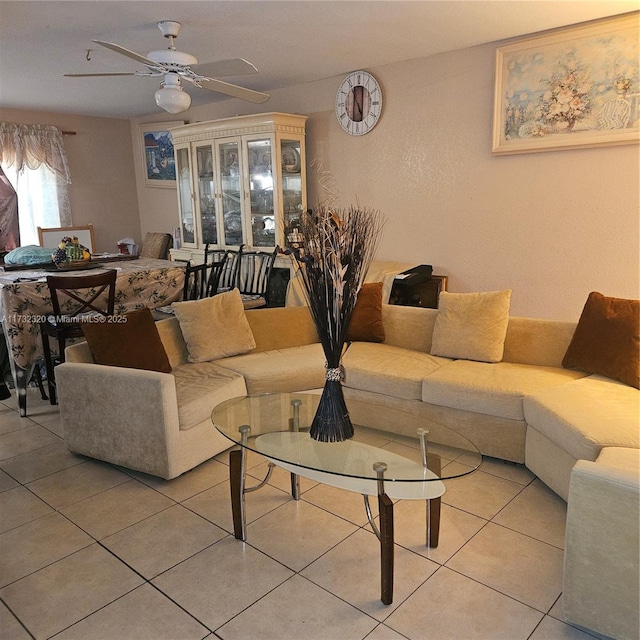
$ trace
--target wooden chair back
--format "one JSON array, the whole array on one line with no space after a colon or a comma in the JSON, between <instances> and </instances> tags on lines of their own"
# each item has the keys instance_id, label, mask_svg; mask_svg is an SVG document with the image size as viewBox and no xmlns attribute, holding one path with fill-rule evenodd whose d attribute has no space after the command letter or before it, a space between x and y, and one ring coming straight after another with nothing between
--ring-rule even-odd
<instances>
[{"instance_id":1,"label":"wooden chair back","mask_svg":"<svg viewBox=\"0 0 640 640\"><path fill-rule=\"evenodd\" d=\"M49 288L54 315L58 318L64 316L81 320L83 315L96 314L107 316L114 314L115 300L115 286L117 274L117 270L107 270L109 271L92 274L74 275L51 275L47 277L47 284Z\"/></svg>"}]
</instances>

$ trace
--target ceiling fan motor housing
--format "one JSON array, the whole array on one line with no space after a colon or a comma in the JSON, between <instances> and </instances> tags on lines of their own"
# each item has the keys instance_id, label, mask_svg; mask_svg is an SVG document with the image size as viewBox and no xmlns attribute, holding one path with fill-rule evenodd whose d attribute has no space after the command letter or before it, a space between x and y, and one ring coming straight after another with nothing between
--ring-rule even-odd
<instances>
[{"instance_id":1,"label":"ceiling fan motor housing","mask_svg":"<svg viewBox=\"0 0 640 640\"><path fill-rule=\"evenodd\" d=\"M171 37L177 37L181 29L181 23L176 21L167 20L163 20L158 22L157 24L164 37L170 38Z\"/></svg>"}]
</instances>

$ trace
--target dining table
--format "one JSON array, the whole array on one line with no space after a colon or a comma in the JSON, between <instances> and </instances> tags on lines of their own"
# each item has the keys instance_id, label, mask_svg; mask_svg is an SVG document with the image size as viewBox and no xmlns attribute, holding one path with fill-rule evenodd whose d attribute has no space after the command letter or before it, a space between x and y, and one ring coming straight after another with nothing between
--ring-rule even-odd
<instances>
[{"instance_id":1,"label":"dining table","mask_svg":"<svg viewBox=\"0 0 640 640\"><path fill-rule=\"evenodd\" d=\"M40 325L53 310L46 277L58 273L77 275L86 274L87 269L117 269L115 301L115 314L119 315L145 307L155 309L182 300L185 275L185 264L166 260L144 258L132 259L120 259L116 256L106 257L94 256L85 269L59 271L53 263L45 268L30 266L22 268L10 267L0 270L0 316L13 378L17 392L20 415L26 416L26 390L36 365L43 356L42 341L40 337Z\"/></svg>"}]
</instances>

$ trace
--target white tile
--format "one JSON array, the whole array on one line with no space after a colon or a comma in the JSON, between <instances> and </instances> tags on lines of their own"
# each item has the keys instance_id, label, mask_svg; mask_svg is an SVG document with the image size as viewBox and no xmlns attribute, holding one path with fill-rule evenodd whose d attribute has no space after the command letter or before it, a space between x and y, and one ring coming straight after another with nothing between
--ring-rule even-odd
<instances>
[{"instance_id":1,"label":"white tile","mask_svg":"<svg viewBox=\"0 0 640 640\"><path fill-rule=\"evenodd\" d=\"M442 498L443 502L483 518L490 519L494 516L522 490L522 485L483 472L480 470L463 477L445 481L446 491Z\"/></svg>"},{"instance_id":2,"label":"white tile","mask_svg":"<svg viewBox=\"0 0 640 640\"><path fill-rule=\"evenodd\" d=\"M63 559L0 590L0 596L37 640L47 638L71 625L140 585L143 580L99 545L94 544Z\"/></svg>"},{"instance_id":3,"label":"white tile","mask_svg":"<svg viewBox=\"0 0 640 640\"><path fill-rule=\"evenodd\" d=\"M80 502L61 509L61 512L73 522L95 538L99 540L138 522L175 504L172 500L134 480L130 480Z\"/></svg>"},{"instance_id":4,"label":"white tile","mask_svg":"<svg viewBox=\"0 0 640 640\"><path fill-rule=\"evenodd\" d=\"M442 567L386 620L385 624L410 640L424 640L428 638L443 640L527 640L542 617L541 613L460 574Z\"/></svg>"},{"instance_id":5,"label":"white tile","mask_svg":"<svg viewBox=\"0 0 640 640\"><path fill-rule=\"evenodd\" d=\"M292 572L283 566L247 544L232 538L225 538L159 576L152 581L159 589L210 629L216 629L271 591L291 576Z\"/></svg>"},{"instance_id":6,"label":"white tile","mask_svg":"<svg viewBox=\"0 0 640 640\"><path fill-rule=\"evenodd\" d=\"M175 505L121 531L103 539L102 543L116 555L146 578L150 579L174 566L229 534L203 518L179 505Z\"/></svg>"},{"instance_id":7,"label":"white tile","mask_svg":"<svg viewBox=\"0 0 640 640\"><path fill-rule=\"evenodd\" d=\"M29 483L27 485L29 489L54 508L59 509L71 505L123 483L130 481L129 477L105 463L90 460L57 472Z\"/></svg>"},{"instance_id":8,"label":"white tile","mask_svg":"<svg viewBox=\"0 0 640 640\"><path fill-rule=\"evenodd\" d=\"M381 600L381 577L380 544L377 538L373 533L360 529L325 554L301 572L303 576L376 619L382 621L389 615L437 569L438 565L407 550L396 545L394 549L394 568L393 601L391 605L384 605Z\"/></svg>"},{"instance_id":9,"label":"white tile","mask_svg":"<svg viewBox=\"0 0 640 640\"><path fill-rule=\"evenodd\" d=\"M212 459L171 480L167 480L138 472L126 471L141 482L176 501L181 502L229 479L229 467L216 460Z\"/></svg>"},{"instance_id":10,"label":"white tile","mask_svg":"<svg viewBox=\"0 0 640 640\"><path fill-rule=\"evenodd\" d=\"M489 523L447 562L446 566L543 612L548 612L562 591L563 553L560 549L492 523Z\"/></svg>"},{"instance_id":11,"label":"white tile","mask_svg":"<svg viewBox=\"0 0 640 640\"><path fill-rule=\"evenodd\" d=\"M494 522L562 549L564 548L567 506L566 502L537 479L522 490L504 509L493 518Z\"/></svg>"},{"instance_id":12,"label":"white tile","mask_svg":"<svg viewBox=\"0 0 640 640\"><path fill-rule=\"evenodd\" d=\"M2 516L0 519L0 533L4 532L36 519L48 513L54 512L52 508L37 497L27 489L21 486L15 488L0 494L0 513Z\"/></svg>"},{"instance_id":13,"label":"white tile","mask_svg":"<svg viewBox=\"0 0 640 640\"><path fill-rule=\"evenodd\" d=\"M163 640L199 640L208 636L208 630L187 613L148 583L139 587L60 633L55 636L55 640L140 640L144 639Z\"/></svg>"},{"instance_id":14,"label":"white tile","mask_svg":"<svg viewBox=\"0 0 640 640\"><path fill-rule=\"evenodd\" d=\"M5 460L40 448L61 441L58 437L42 427L35 424L27 418L22 418L28 425L23 428L0 435L0 460Z\"/></svg>"},{"instance_id":15,"label":"white tile","mask_svg":"<svg viewBox=\"0 0 640 640\"><path fill-rule=\"evenodd\" d=\"M46 566L76 551L93 543L92 539L84 532L58 513L51 513L0 535L0 586L6 585Z\"/></svg>"},{"instance_id":16,"label":"white tile","mask_svg":"<svg viewBox=\"0 0 640 640\"><path fill-rule=\"evenodd\" d=\"M189 499L182 502L184 506L217 525L229 533L234 533L233 524L229 481L225 481ZM246 521L249 523L290 500L291 496L269 484L257 491L247 494L245 499L246 509Z\"/></svg>"},{"instance_id":17,"label":"white tile","mask_svg":"<svg viewBox=\"0 0 640 640\"><path fill-rule=\"evenodd\" d=\"M589 634L549 616L545 616L529 639L532 640L592 640L594 636Z\"/></svg>"},{"instance_id":18,"label":"white tile","mask_svg":"<svg viewBox=\"0 0 640 640\"><path fill-rule=\"evenodd\" d=\"M4 604L0 601L0 628L3 640L29 640L32 638L18 620Z\"/></svg>"},{"instance_id":19,"label":"white tile","mask_svg":"<svg viewBox=\"0 0 640 640\"><path fill-rule=\"evenodd\" d=\"M80 464L88 460L84 457L70 452L63 440L55 443L1 462L0 467L19 481L24 484Z\"/></svg>"},{"instance_id":20,"label":"white tile","mask_svg":"<svg viewBox=\"0 0 640 640\"><path fill-rule=\"evenodd\" d=\"M247 526L247 541L254 546L291 569L298 571L302 569L355 531L357 527L346 521L302 500L298 501L292 500L277 509L256 520Z\"/></svg>"},{"instance_id":21,"label":"white tile","mask_svg":"<svg viewBox=\"0 0 640 640\"><path fill-rule=\"evenodd\" d=\"M445 504L441 504L441 513L439 543L437 547L432 548L426 547L426 504L420 501L400 500L394 506L395 538L396 543L442 565L450 558L480 530L488 521Z\"/></svg>"},{"instance_id":22,"label":"white tile","mask_svg":"<svg viewBox=\"0 0 640 640\"><path fill-rule=\"evenodd\" d=\"M250 638L258 638L265 640L303 639L308 640L361 640L377 625L374 620L327 592L301 577L296 575L260 600L215 632L224 640L246 640Z\"/></svg>"}]
</instances>

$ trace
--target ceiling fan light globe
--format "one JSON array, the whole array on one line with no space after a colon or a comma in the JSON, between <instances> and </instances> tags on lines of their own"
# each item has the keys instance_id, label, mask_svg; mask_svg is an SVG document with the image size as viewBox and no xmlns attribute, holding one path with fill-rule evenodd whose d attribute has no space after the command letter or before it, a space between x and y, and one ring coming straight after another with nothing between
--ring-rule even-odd
<instances>
[{"instance_id":1,"label":"ceiling fan light globe","mask_svg":"<svg viewBox=\"0 0 640 640\"><path fill-rule=\"evenodd\" d=\"M157 105L164 110L172 114L177 114L187 110L191 104L191 96L180 88L168 88L164 87L159 89L155 92L155 100Z\"/></svg>"}]
</instances>

